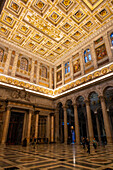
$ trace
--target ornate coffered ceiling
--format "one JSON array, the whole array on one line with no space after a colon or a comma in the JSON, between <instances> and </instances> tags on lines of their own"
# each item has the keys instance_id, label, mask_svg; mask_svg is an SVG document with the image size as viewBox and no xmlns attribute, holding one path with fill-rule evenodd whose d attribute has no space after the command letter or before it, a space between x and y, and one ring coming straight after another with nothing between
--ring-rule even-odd
<instances>
[{"instance_id":1,"label":"ornate coffered ceiling","mask_svg":"<svg viewBox=\"0 0 113 170\"><path fill-rule=\"evenodd\" d=\"M7 0L3 8L0 19L0 36L12 43L16 44L29 51L53 63L60 58L70 50L75 47L81 42L83 41L89 36L95 32L104 25L108 22L113 19L113 7L112 0L54 0Z\"/></svg>"}]
</instances>

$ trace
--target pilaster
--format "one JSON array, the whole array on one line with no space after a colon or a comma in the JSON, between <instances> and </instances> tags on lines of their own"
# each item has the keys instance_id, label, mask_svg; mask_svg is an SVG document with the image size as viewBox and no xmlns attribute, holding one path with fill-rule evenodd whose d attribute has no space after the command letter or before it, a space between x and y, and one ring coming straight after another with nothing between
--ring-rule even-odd
<instances>
[{"instance_id":1,"label":"pilaster","mask_svg":"<svg viewBox=\"0 0 113 170\"><path fill-rule=\"evenodd\" d=\"M13 50L9 49L8 52L7 60L6 61L4 69L4 74L8 74L8 71L10 63L12 51Z\"/></svg>"},{"instance_id":2,"label":"pilaster","mask_svg":"<svg viewBox=\"0 0 113 170\"><path fill-rule=\"evenodd\" d=\"M12 71L11 76L15 76L17 66L18 56L19 58L19 53L17 51L14 59L14 61Z\"/></svg>"}]
</instances>

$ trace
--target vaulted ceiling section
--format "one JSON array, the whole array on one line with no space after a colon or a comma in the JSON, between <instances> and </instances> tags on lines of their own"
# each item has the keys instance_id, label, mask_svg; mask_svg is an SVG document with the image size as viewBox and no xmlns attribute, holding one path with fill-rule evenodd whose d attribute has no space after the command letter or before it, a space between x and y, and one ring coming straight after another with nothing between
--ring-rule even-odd
<instances>
[{"instance_id":1,"label":"vaulted ceiling section","mask_svg":"<svg viewBox=\"0 0 113 170\"><path fill-rule=\"evenodd\" d=\"M1 7L2 10L0 20L0 36L9 41L45 59L53 63L59 59L63 56L70 50L75 47L80 43L84 41L85 39L111 20L113 19L113 0L6 0L6 2L2 0Z\"/></svg>"}]
</instances>

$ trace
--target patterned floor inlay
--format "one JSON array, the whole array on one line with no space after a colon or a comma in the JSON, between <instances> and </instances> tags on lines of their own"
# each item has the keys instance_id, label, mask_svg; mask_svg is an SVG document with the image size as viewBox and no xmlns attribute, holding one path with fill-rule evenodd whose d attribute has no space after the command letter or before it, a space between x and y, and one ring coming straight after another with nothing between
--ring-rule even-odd
<instances>
[{"instance_id":1,"label":"patterned floor inlay","mask_svg":"<svg viewBox=\"0 0 113 170\"><path fill-rule=\"evenodd\" d=\"M33 146L24 147L20 146L6 146L5 148L1 147L0 148L0 170L14 170L18 169L23 170L113 170L113 147L112 145L103 147L102 146L98 146L97 150L95 151L92 145L91 148L91 153L89 154L87 153L87 149L84 150L80 145L78 146L73 144L69 145L59 144L39 144L41 145L37 145L35 150Z\"/></svg>"}]
</instances>

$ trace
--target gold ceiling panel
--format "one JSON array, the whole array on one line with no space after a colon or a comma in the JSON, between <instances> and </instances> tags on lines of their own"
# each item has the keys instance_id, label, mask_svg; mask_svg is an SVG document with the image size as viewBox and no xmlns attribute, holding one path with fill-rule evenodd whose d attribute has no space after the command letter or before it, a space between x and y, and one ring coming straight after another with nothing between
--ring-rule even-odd
<instances>
[{"instance_id":1,"label":"gold ceiling panel","mask_svg":"<svg viewBox=\"0 0 113 170\"><path fill-rule=\"evenodd\" d=\"M72 36L73 39L77 41L79 41L84 35L82 32L78 31L76 31Z\"/></svg>"},{"instance_id":2,"label":"gold ceiling panel","mask_svg":"<svg viewBox=\"0 0 113 170\"><path fill-rule=\"evenodd\" d=\"M7 38L10 33L10 32L5 26L0 23L0 35Z\"/></svg>"},{"instance_id":3,"label":"gold ceiling panel","mask_svg":"<svg viewBox=\"0 0 113 170\"><path fill-rule=\"evenodd\" d=\"M104 0L82 0L89 8L91 11L92 11L98 7L103 1L106 1Z\"/></svg>"},{"instance_id":4,"label":"gold ceiling panel","mask_svg":"<svg viewBox=\"0 0 113 170\"><path fill-rule=\"evenodd\" d=\"M107 19L112 15L112 13L108 6L107 6L104 8L95 15L100 22L103 22Z\"/></svg>"},{"instance_id":5,"label":"gold ceiling panel","mask_svg":"<svg viewBox=\"0 0 113 170\"><path fill-rule=\"evenodd\" d=\"M102 26L108 22L113 19L113 15L112 11L113 9L113 5L112 0L53 0L6 0L0 18L0 36L17 45L45 59L54 63L58 59L68 52L69 50L77 45L84 40L93 33L97 31Z\"/></svg>"},{"instance_id":6,"label":"gold ceiling panel","mask_svg":"<svg viewBox=\"0 0 113 170\"><path fill-rule=\"evenodd\" d=\"M3 24L4 24L10 27L11 28L13 28L16 22L13 18L13 17L8 14L4 13L3 12L0 20Z\"/></svg>"},{"instance_id":7,"label":"gold ceiling panel","mask_svg":"<svg viewBox=\"0 0 113 170\"><path fill-rule=\"evenodd\" d=\"M12 40L17 43L20 44L22 44L23 40L24 42L24 37L19 34L14 34L11 39Z\"/></svg>"},{"instance_id":8,"label":"gold ceiling panel","mask_svg":"<svg viewBox=\"0 0 113 170\"><path fill-rule=\"evenodd\" d=\"M79 24L87 17L87 13L85 12L83 12L85 11L80 8L76 9L78 10L74 10L74 14L70 17L78 24Z\"/></svg>"},{"instance_id":9,"label":"gold ceiling panel","mask_svg":"<svg viewBox=\"0 0 113 170\"><path fill-rule=\"evenodd\" d=\"M43 0L36 0L32 3L31 7L37 12L41 15L43 16L47 9L48 9L49 5L47 4L48 3Z\"/></svg>"},{"instance_id":10,"label":"gold ceiling panel","mask_svg":"<svg viewBox=\"0 0 113 170\"><path fill-rule=\"evenodd\" d=\"M68 13L72 8L72 7L76 5L74 4L76 4L74 0L60 0L58 4L57 3L58 8L59 6L61 10L67 14L68 14Z\"/></svg>"},{"instance_id":11,"label":"gold ceiling panel","mask_svg":"<svg viewBox=\"0 0 113 170\"><path fill-rule=\"evenodd\" d=\"M55 8L54 10L52 10L48 17L46 19L50 22L56 26L58 25L63 18L57 11Z\"/></svg>"},{"instance_id":12,"label":"gold ceiling panel","mask_svg":"<svg viewBox=\"0 0 113 170\"><path fill-rule=\"evenodd\" d=\"M21 14L23 7L19 5L16 1L12 0L9 0L6 6L6 9L18 17L19 17L20 13Z\"/></svg>"}]
</instances>

